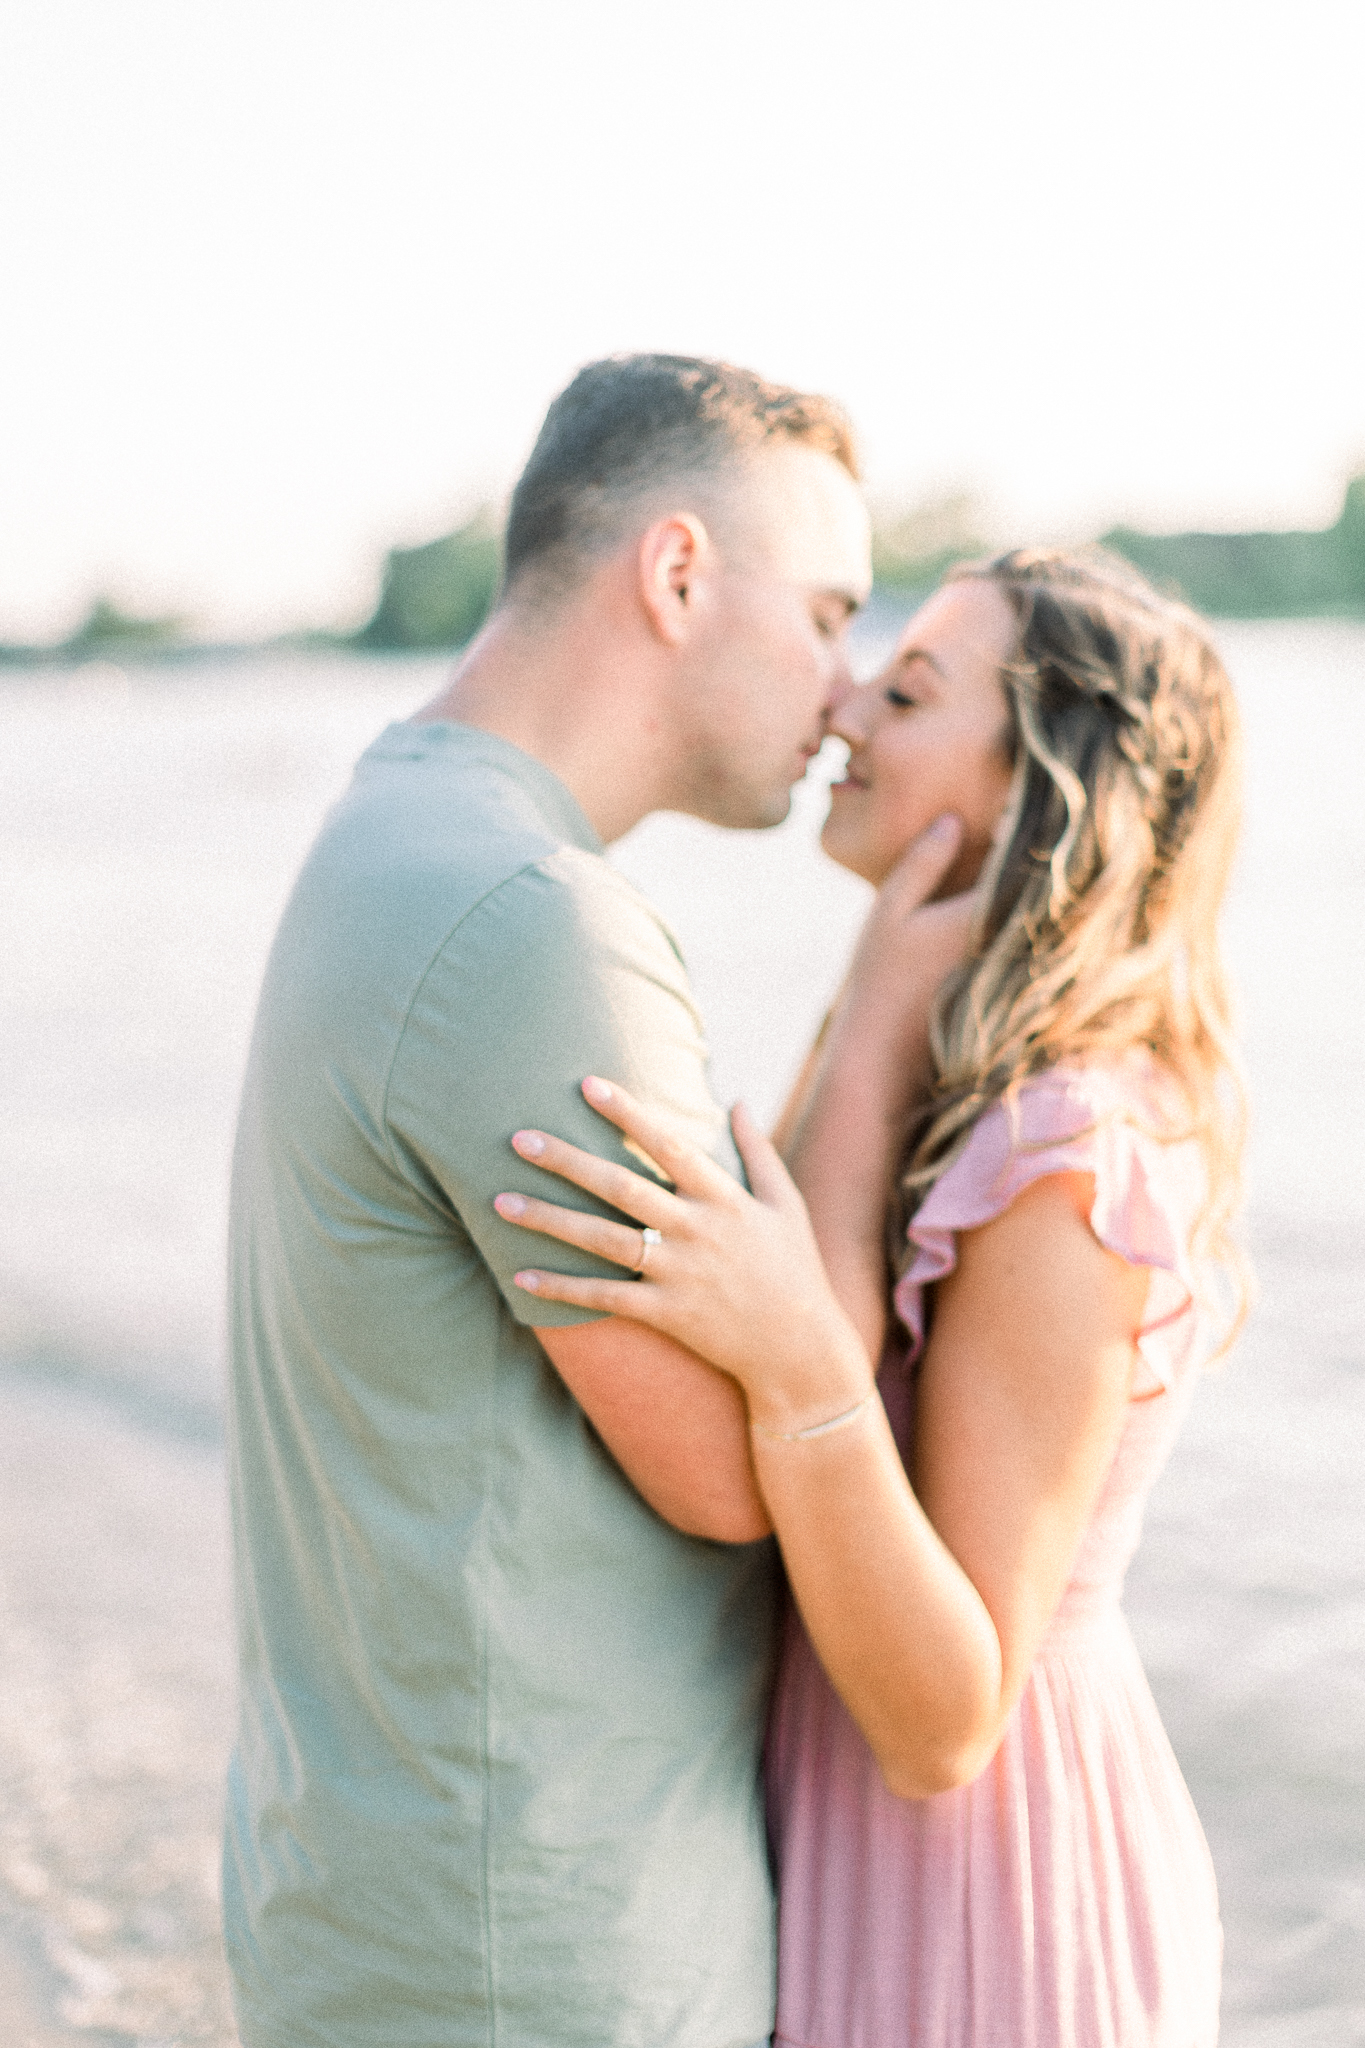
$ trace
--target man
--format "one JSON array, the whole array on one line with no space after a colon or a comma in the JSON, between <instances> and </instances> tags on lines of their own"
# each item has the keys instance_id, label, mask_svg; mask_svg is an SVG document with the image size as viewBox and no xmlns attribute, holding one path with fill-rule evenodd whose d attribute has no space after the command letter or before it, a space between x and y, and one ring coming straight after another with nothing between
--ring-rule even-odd
<instances>
[{"instance_id":1,"label":"man","mask_svg":"<svg viewBox=\"0 0 1365 2048\"><path fill-rule=\"evenodd\" d=\"M773 1562L751 1470L715 1453L708 1421L740 1399L733 1383L645 1329L536 1301L512 1284L527 1243L490 1205L497 1191L548 1185L508 1148L512 1131L534 1123L609 1152L616 1137L582 1103L581 1077L600 1071L670 1111L720 1157L733 1159L705 1079L705 1046L675 944L646 903L602 860L602 846L660 807L747 829L781 821L847 675L843 632L869 586L868 530L847 425L836 408L719 363L647 355L589 365L554 403L511 504L501 601L440 698L371 746L303 869L268 966L241 1112L232 1197L232 1473L243 1703L227 1815L224 1911L244 2048L749 2048L771 2028L773 1938L757 1762L771 1646Z\"/></svg>"}]
</instances>

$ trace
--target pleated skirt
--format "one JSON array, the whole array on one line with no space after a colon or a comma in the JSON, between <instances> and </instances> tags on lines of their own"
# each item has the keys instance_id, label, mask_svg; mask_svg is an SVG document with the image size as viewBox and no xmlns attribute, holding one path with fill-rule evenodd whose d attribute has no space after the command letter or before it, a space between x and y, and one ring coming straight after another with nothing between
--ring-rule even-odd
<instances>
[{"instance_id":1,"label":"pleated skirt","mask_svg":"<svg viewBox=\"0 0 1365 2048\"><path fill-rule=\"evenodd\" d=\"M1118 1609L1060 1617L1045 1642L995 1758L971 1785L924 1800L902 1801L888 1792L866 1743L829 1684L795 1616L790 1621L768 1743L769 1809L780 1884L778 2044L783 2048L1215 2048L1222 1940L1210 1854L1126 1625Z\"/></svg>"}]
</instances>

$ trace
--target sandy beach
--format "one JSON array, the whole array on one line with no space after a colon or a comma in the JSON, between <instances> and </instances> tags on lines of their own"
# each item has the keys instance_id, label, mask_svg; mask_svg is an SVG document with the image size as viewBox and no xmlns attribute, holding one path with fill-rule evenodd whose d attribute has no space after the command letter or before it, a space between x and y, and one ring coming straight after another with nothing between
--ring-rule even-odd
<instances>
[{"instance_id":1,"label":"sandy beach","mask_svg":"<svg viewBox=\"0 0 1365 2048\"><path fill-rule=\"evenodd\" d=\"M8 1911L0 1923L0 2038L11 2048L57 2044L232 2043L217 1924L218 1832L222 1769L233 1717L221 1449L138 1425L110 1397L10 1375L0 1380L4 1428L0 1443L0 1656L6 1679L0 1699L0 1867Z\"/></svg>"}]
</instances>

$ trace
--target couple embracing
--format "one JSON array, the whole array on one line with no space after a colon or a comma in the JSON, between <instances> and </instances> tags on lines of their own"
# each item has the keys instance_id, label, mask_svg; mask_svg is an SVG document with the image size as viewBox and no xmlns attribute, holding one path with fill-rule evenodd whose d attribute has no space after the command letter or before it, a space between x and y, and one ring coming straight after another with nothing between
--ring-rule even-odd
<instances>
[{"instance_id":1,"label":"couple embracing","mask_svg":"<svg viewBox=\"0 0 1365 2048\"><path fill-rule=\"evenodd\" d=\"M837 407L718 362L645 355L589 365L554 402L510 506L502 598L440 697L370 747L301 872L269 961L244 1093L233 1184L231 1455L242 1689L224 1852L227 1943L243 2048L757 2048L1011 2048L1207 2048L1216 2040L1220 1933L1209 1855L1117 1604L1144 1503L1217 1332L1241 1127L1215 923L1237 821L1237 725L1226 676L1198 621L1107 558L1021 551L956 572L917 614L876 682L852 685L845 629L870 587L868 528L848 425ZM602 849L659 808L742 829L775 825L827 732L849 743L823 844L878 892L844 986L771 1142L708 1093L704 1033L668 930Z\"/></svg>"}]
</instances>

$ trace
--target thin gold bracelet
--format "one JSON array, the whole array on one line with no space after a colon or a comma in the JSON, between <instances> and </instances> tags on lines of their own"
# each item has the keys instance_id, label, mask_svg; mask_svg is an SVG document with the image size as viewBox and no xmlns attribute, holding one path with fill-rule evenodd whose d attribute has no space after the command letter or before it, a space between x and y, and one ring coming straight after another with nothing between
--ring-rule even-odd
<instances>
[{"instance_id":1,"label":"thin gold bracelet","mask_svg":"<svg viewBox=\"0 0 1365 2048\"><path fill-rule=\"evenodd\" d=\"M794 1432L776 1432L757 1422L750 1423L754 1433L773 1441L788 1443L812 1440L836 1431L853 1422L876 1397L878 1388L874 1385L864 1397L851 1408L829 1419Z\"/></svg>"}]
</instances>

